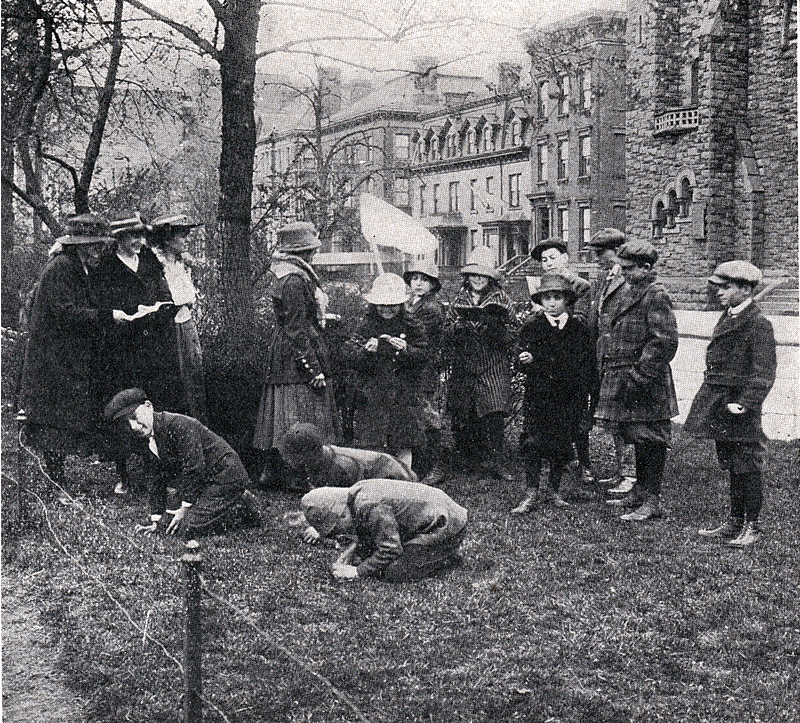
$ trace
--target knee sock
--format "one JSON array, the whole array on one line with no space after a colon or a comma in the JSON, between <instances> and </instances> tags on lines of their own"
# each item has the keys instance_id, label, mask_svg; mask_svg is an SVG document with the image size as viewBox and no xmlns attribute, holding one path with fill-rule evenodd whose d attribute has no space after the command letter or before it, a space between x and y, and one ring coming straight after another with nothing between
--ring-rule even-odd
<instances>
[{"instance_id":1,"label":"knee sock","mask_svg":"<svg viewBox=\"0 0 800 723\"><path fill-rule=\"evenodd\" d=\"M635 455L638 483L647 494L660 495L667 450L667 445L661 442L647 441L635 442Z\"/></svg>"},{"instance_id":2,"label":"knee sock","mask_svg":"<svg viewBox=\"0 0 800 723\"><path fill-rule=\"evenodd\" d=\"M742 475L743 500L744 504L746 521L752 523L757 523L763 502L763 493L761 472L759 471Z\"/></svg>"},{"instance_id":3,"label":"knee sock","mask_svg":"<svg viewBox=\"0 0 800 723\"><path fill-rule=\"evenodd\" d=\"M734 474L731 470L730 474L730 516L742 520L744 519L746 511L745 496L745 488L744 475L738 474Z\"/></svg>"}]
</instances>

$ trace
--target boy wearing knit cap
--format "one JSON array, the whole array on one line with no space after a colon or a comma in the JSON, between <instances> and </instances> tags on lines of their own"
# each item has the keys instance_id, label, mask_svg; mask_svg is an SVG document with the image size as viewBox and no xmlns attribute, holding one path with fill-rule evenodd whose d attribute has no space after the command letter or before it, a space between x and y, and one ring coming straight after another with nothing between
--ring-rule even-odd
<instances>
[{"instance_id":1,"label":"boy wearing knit cap","mask_svg":"<svg viewBox=\"0 0 800 723\"><path fill-rule=\"evenodd\" d=\"M324 444L319 428L312 424L298 422L291 426L284 439L282 456L287 465L305 477L305 482L310 490L321 486L350 487L359 480L375 478L395 479L416 482L418 476L404 464L394 457L383 452Z\"/></svg>"},{"instance_id":2,"label":"boy wearing knit cap","mask_svg":"<svg viewBox=\"0 0 800 723\"><path fill-rule=\"evenodd\" d=\"M357 547L353 546L334 563L332 571L335 579L346 580L369 576L397 582L421 579L439 570L459 564L461 560L460 545L464 537L467 523L467 511L438 488L418 483L384 479L363 480L348 488L321 487L308 493L301 499L301 510L308 523L322 538L339 534L355 536L362 554L360 564L351 564ZM317 538L303 537L313 543Z\"/></svg>"},{"instance_id":3,"label":"boy wearing knit cap","mask_svg":"<svg viewBox=\"0 0 800 723\"><path fill-rule=\"evenodd\" d=\"M629 241L619 249L617 256L626 283L601 310L598 321L597 359L601 383L594 417L603 425L612 424L626 442L634 445L638 481L626 497L607 501L611 505L636 508L620 518L629 521L641 521L661 516L660 493L667 452L671 439L671 418L679 413L670 364L678 348L677 324L670 299L664 287L656 281L653 269L659 254L651 243L643 241Z\"/></svg>"},{"instance_id":4,"label":"boy wearing knit cap","mask_svg":"<svg viewBox=\"0 0 800 723\"><path fill-rule=\"evenodd\" d=\"M765 437L761 424L761 405L774 384L776 368L776 346L772 327L752 298L755 289L762 277L760 270L749 262L738 260L720 264L708 281L725 310L715 327L706 352L706 369L703 384L694 398L684 429L692 435L714 439L720 465L729 472L730 480L730 516L719 526L699 530L700 535L724 540L733 547L747 547L759 540L762 534L757 522L763 501L762 480L763 454Z\"/></svg>"}]
</instances>

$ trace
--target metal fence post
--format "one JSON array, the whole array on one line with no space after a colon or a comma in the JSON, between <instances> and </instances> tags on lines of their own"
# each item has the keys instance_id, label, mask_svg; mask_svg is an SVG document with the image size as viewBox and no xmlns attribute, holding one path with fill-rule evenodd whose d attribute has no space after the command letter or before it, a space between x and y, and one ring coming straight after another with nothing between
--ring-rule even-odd
<instances>
[{"instance_id":1,"label":"metal fence post","mask_svg":"<svg viewBox=\"0 0 800 723\"><path fill-rule=\"evenodd\" d=\"M201 582L200 577L202 556L200 552L200 543L196 540L189 540L186 544L186 550L180 559L182 564L184 583L186 612L184 646L184 671L185 679L183 723L202 723L202 647L201 608Z\"/></svg>"}]
</instances>

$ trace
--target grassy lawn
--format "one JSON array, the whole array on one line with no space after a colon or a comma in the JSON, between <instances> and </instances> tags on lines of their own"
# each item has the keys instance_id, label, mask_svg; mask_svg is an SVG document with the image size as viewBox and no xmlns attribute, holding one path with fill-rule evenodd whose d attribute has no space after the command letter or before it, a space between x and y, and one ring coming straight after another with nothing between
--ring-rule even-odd
<instances>
[{"instance_id":1,"label":"grassy lawn","mask_svg":"<svg viewBox=\"0 0 800 723\"><path fill-rule=\"evenodd\" d=\"M763 542L740 552L696 536L698 526L720 517L726 509L726 492L709 443L686 440L679 435L668 462L664 519L647 524L624 523L607 506L585 502L566 512L549 508L519 519L506 514L520 493L476 477L456 477L443 488L471 512L463 566L443 576L412 584L393 585L371 580L335 584L328 572L335 550L305 546L281 523L282 514L297 507L297 495L260 493L271 502L262 528L205 540L203 570L209 589L239 608L262 634L215 600L204 598L204 695L232 721L295 721L335 723L359 719L337 695L273 644L281 645L353 701L367 720L390 722L511 721L593 723L674 721L787 722L800 720L798 661L800 646L800 519L797 514L798 446L772 443L768 457ZM146 515L144 499L117 504L107 496L114 483L109 466L73 462L68 476L94 484L99 493L81 497L82 508L49 502L46 521L40 506L33 514L42 524L17 539L5 538L6 569L18 578L38 607L70 684L89 702L90 721L176 721L183 686L177 666L150 637L180 661L182 646L181 546L172 539L129 536L135 523ZM593 438L595 456L610 466L607 438ZM225 720L207 704L206 721ZM13 454L5 454L6 473L14 475ZM6 453L14 440L6 430ZM64 547L57 546L47 520Z\"/></svg>"}]
</instances>

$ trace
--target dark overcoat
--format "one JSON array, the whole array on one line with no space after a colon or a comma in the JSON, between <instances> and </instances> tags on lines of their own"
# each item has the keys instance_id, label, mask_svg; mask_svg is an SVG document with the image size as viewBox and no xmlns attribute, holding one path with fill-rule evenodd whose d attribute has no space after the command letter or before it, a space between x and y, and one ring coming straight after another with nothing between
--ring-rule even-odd
<instances>
[{"instance_id":1,"label":"dark overcoat","mask_svg":"<svg viewBox=\"0 0 800 723\"><path fill-rule=\"evenodd\" d=\"M420 372L420 388L422 393L430 397L436 393L438 386L440 370L440 355L442 331L445 317L445 313L443 305L436 298L434 294L424 294L420 299L406 302L405 309L406 315L410 322L417 325L426 338L428 346L428 353L425 366Z\"/></svg>"},{"instance_id":2,"label":"dark overcoat","mask_svg":"<svg viewBox=\"0 0 800 723\"><path fill-rule=\"evenodd\" d=\"M524 324L520 333L517 352L529 352L533 358L529 364L516 363L525 376L524 411L525 419L521 444L524 449L552 459L572 458L572 442L586 413L591 380L594 376L594 355L587 326L584 322L571 316L562 329L552 326L544 314L538 314Z\"/></svg>"},{"instance_id":3,"label":"dark overcoat","mask_svg":"<svg viewBox=\"0 0 800 723\"><path fill-rule=\"evenodd\" d=\"M315 297L315 281L308 272L286 259L274 263L270 269L276 278L269 291L275 317L275 326L268 350L265 371L265 385L292 384L306 383L322 372L327 378L331 373L328 350L318 318L318 307Z\"/></svg>"},{"instance_id":4,"label":"dark overcoat","mask_svg":"<svg viewBox=\"0 0 800 723\"><path fill-rule=\"evenodd\" d=\"M114 326L111 308L101 309L92 291L87 274L79 260L69 253L62 253L49 260L41 272L31 311L21 386L21 400L30 422L80 433L94 433L99 423L103 401L99 392L97 361L105 337Z\"/></svg>"},{"instance_id":5,"label":"dark overcoat","mask_svg":"<svg viewBox=\"0 0 800 723\"><path fill-rule=\"evenodd\" d=\"M187 407L181 376L176 332L174 322L175 308L168 306L139 319L119 324L109 336L103 353L104 377L108 384L103 394L108 398L123 388L141 387L158 410L182 411ZM121 310L129 314L135 313L140 305L150 306L160 301L172 301L160 262L149 249L143 248L140 253L138 270L134 272L113 253L103 258L91 278L101 304L105 307Z\"/></svg>"},{"instance_id":6,"label":"dark overcoat","mask_svg":"<svg viewBox=\"0 0 800 723\"><path fill-rule=\"evenodd\" d=\"M206 489L213 486L231 501L240 497L248 482L248 475L238 455L226 441L193 418L178 414L155 412L153 422L153 434L159 454L151 459L158 473L152 480L149 490L151 514L163 514L166 507L166 486L175 488L181 501L196 504Z\"/></svg>"},{"instance_id":7,"label":"dark overcoat","mask_svg":"<svg viewBox=\"0 0 800 723\"><path fill-rule=\"evenodd\" d=\"M445 322L443 337L443 344L449 368L447 403L450 413L464 419L473 405L479 419L490 413L507 412L511 381L511 354L514 342L515 322L512 315L513 302L506 292L490 283L476 305L467 287L462 288L451 303ZM458 310L466 308L482 308L494 306L500 313L487 313L482 320L467 319Z\"/></svg>"},{"instance_id":8,"label":"dark overcoat","mask_svg":"<svg viewBox=\"0 0 800 723\"><path fill-rule=\"evenodd\" d=\"M650 422L668 420L678 414L677 402L670 364L678 348L678 329L671 302L666 290L650 275L643 282L632 286L625 283L604 306L598 320L597 360L601 384L594 414L597 419L615 422Z\"/></svg>"},{"instance_id":9,"label":"dark overcoat","mask_svg":"<svg viewBox=\"0 0 800 723\"><path fill-rule=\"evenodd\" d=\"M403 308L393 319L383 319L371 304L354 334L344 347L345 357L357 376L354 398L356 439L365 446L374 449L383 449L385 439L392 440L392 452L421 444L423 431L423 404L420 388L420 375L428 360L429 351L426 339L417 326L408 322ZM408 345L404 351L397 350L384 339L379 339L377 352L367 352L363 347L370 338L378 338L384 334L405 339Z\"/></svg>"},{"instance_id":10,"label":"dark overcoat","mask_svg":"<svg viewBox=\"0 0 800 723\"><path fill-rule=\"evenodd\" d=\"M761 424L762 403L774 384L776 369L776 346L772 325L755 303L751 303L735 317L725 312L717 323L706 351L706 366L704 381L694 399L684 427L686 432L695 436L734 441L762 441L764 436ZM726 409L728 403L738 403L747 410L742 414L736 416Z\"/></svg>"}]
</instances>

